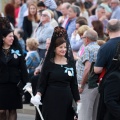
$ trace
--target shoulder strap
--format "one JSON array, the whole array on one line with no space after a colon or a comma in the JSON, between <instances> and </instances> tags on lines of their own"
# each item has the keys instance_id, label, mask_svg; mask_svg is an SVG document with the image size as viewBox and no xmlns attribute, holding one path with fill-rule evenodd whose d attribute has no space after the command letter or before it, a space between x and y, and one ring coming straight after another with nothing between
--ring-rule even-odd
<instances>
[{"instance_id":1,"label":"shoulder strap","mask_svg":"<svg viewBox=\"0 0 120 120\"><path fill-rule=\"evenodd\" d=\"M118 42L117 47L117 48L114 58L113 56L113 60L119 60L120 62L120 42Z\"/></svg>"}]
</instances>

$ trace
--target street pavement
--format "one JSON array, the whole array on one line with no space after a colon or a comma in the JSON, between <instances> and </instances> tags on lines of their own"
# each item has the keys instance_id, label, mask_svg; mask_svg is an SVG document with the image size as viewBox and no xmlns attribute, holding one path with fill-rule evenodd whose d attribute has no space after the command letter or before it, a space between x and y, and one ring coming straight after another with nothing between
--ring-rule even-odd
<instances>
[{"instance_id":1,"label":"street pavement","mask_svg":"<svg viewBox=\"0 0 120 120\"><path fill-rule=\"evenodd\" d=\"M35 115L24 114L18 113L17 118L18 116L17 120L35 120Z\"/></svg>"}]
</instances>

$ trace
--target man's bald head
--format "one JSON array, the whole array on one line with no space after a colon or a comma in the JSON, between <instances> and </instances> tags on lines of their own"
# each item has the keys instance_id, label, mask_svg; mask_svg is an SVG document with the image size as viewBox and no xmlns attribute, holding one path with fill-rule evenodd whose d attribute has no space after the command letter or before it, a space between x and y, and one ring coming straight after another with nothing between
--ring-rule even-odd
<instances>
[{"instance_id":1,"label":"man's bald head","mask_svg":"<svg viewBox=\"0 0 120 120\"><path fill-rule=\"evenodd\" d=\"M110 32L116 32L120 31L120 20L116 19L112 19L110 20L109 21L107 26L107 30Z\"/></svg>"},{"instance_id":2,"label":"man's bald head","mask_svg":"<svg viewBox=\"0 0 120 120\"><path fill-rule=\"evenodd\" d=\"M111 3L115 3L119 4L119 0L111 0Z\"/></svg>"}]
</instances>

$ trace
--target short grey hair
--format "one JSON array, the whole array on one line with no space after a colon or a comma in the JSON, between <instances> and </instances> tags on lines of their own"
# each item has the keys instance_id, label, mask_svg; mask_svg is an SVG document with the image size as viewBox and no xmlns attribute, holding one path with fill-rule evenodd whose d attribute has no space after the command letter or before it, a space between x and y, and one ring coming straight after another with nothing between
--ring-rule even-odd
<instances>
[{"instance_id":1,"label":"short grey hair","mask_svg":"<svg viewBox=\"0 0 120 120\"><path fill-rule=\"evenodd\" d=\"M119 0L113 0L110 2L114 2L118 4L120 3L120 1Z\"/></svg>"},{"instance_id":2,"label":"short grey hair","mask_svg":"<svg viewBox=\"0 0 120 120\"><path fill-rule=\"evenodd\" d=\"M92 29L89 29L84 32L84 36L91 40L92 41L97 41L98 40L98 36L97 32Z\"/></svg>"},{"instance_id":3,"label":"short grey hair","mask_svg":"<svg viewBox=\"0 0 120 120\"><path fill-rule=\"evenodd\" d=\"M96 13L97 12L102 9L106 9L102 6L98 6L96 9Z\"/></svg>"},{"instance_id":4,"label":"short grey hair","mask_svg":"<svg viewBox=\"0 0 120 120\"><path fill-rule=\"evenodd\" d=\"M46 9L42 11L42 13L46 13L48 16L51 22L51 14L49 9Z\"/></svg>"},{"instance_id":5,"label":"short grey hair","mask_svg":"<svg viewBox=\"0 0 120 120\"><path fill-rule=\"evenodd\" d=\"M77 18L80 14L80 8L79 7L75 5L71 5L70 7L76 14L77 12Z\"/></svg>"},{"instance_id":6,"label":"short grey hair","mask_svg":"<svg viewBox=\"0 0 120 120\"><path fill-rule=\"evenodd\" d=\"M109 21L107 25L107 30L111 32L116 32L120 31L120 20L116 19L113 19L109 20Z\"/></svg>"},{"instance_id":7,"label":"short grey hair","mask_svg":"<svg viewBox=\"0 0 120 120\"><path fill-rule=\"evenodd\" d=\"M71 5L70 3L66 2L62 4L65 5L68 10Z\"/></svg>"}]
</instances>

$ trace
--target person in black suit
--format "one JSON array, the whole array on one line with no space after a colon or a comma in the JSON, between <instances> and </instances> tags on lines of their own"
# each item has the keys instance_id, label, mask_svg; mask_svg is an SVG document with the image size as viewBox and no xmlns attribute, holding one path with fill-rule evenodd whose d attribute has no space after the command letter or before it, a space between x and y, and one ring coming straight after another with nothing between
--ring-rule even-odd
<instances>
[{"instance_id":1,"label":"person in black suit","mask_svg":"<svg viewBox=\"0 0 120 120\"><path fill-rule=\"evenodd\" d=\"M28 79L28 75L27 70L25 63L24 56L22 53L22 49L21 49L17 39L14 35L9 22L7 18L3 17L0 17L0 120L6 120L7 116L8 118L8 120L16 120L17 118L16 108L17 109L22 109L22 96L20 92L20 90L18 86L20 82L24 85L25 85ZM7 113L9 114L6 114Z\"/></svg>"}]
</instances>

